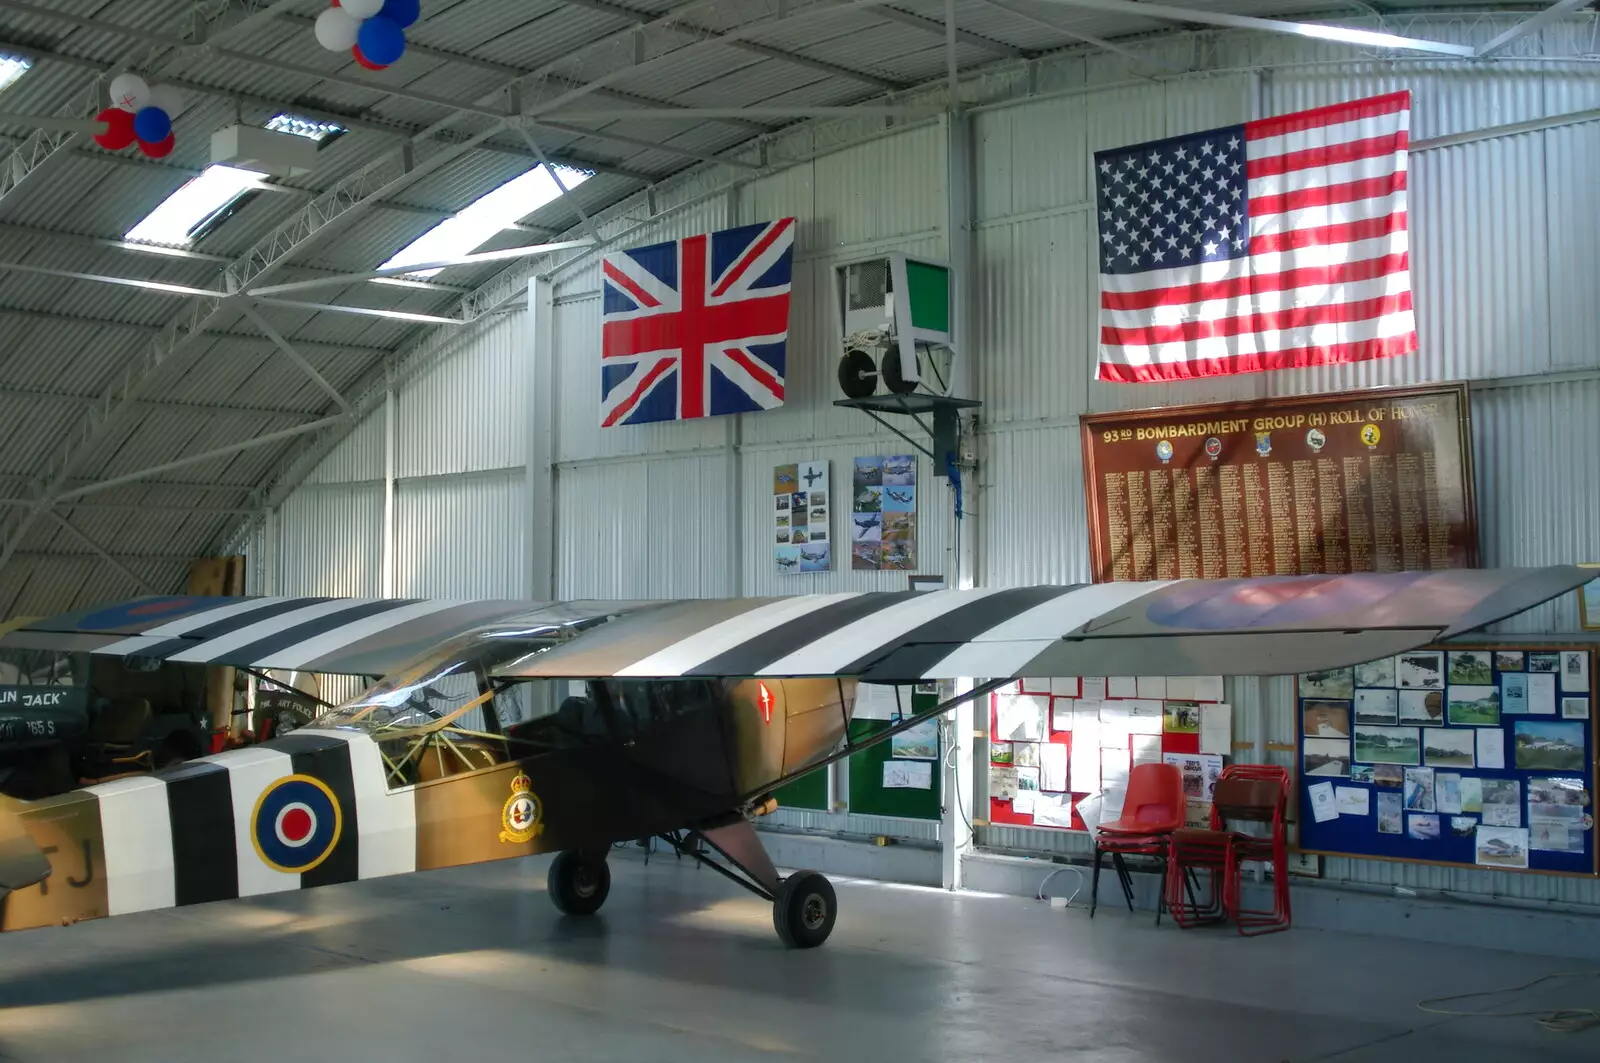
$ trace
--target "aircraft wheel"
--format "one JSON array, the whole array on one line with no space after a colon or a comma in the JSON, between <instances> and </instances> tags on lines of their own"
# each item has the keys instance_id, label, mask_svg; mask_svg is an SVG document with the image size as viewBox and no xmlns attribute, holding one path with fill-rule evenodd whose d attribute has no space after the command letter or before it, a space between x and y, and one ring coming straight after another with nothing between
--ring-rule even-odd
<instances>
[{"instance_id":1,"label":"aircraft wheel","mask_svg":"<svg viewBox=\"0 0 1600 1063\"><path fill-rule=\"evenodd\" d=\"M781 941L789 948L811 948L821 945L831 934L837 914L836 895L828 879L819 873L811 871L799 871L782 881L774 904L773 915L775 929Z\"/></svg>"},{"instance_id":2,"label":"aircraft wheel","mask_svg":"<svg viewBox=\"0 0 1600 1063\"><path fill-rule=\"evenodd\" d=\"M581 916L592 915L602 906L609 892L609 868L604 856L596 858L571 851L562 851L551 864L548 875L548 891L555 906L564 914Z\"/></svg>"}]
</instances>

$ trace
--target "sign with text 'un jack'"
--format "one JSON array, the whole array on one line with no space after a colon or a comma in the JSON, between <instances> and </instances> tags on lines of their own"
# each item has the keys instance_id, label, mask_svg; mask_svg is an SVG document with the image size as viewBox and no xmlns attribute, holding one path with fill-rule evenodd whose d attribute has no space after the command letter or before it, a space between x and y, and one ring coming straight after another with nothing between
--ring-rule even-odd
<instances>
[{"instance_id":1,"label":"sign with text 'un jack'","mask_svg":"<svg viewBox=\"0 0 1600 1063\"><path fill-rule=\"evenodd\" d=\"M601 383L601 425L605 427L769 410L783 404L795 218L789 217L616 252L603 259Z\"/></svg>"},{"instance_id":2,"label":"sign with text 'un jack'","mask_svg":"<svg viewBox=\"0 0 1600 1063\"><path fill-rule=\"evenodd\" d=\"M1099 380L1150 382L1359 361L1405 354L1417 348L1409 272L1406 198L1410 92L1399 92L1096 153L1100 311Z\"/></svg>"}]
</instances>

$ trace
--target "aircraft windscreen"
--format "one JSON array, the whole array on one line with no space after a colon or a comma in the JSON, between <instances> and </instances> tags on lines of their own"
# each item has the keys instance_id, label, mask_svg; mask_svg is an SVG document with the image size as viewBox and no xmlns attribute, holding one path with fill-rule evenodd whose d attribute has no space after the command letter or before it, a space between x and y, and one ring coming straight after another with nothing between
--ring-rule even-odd
<instances>
[{"instance_id":1,"label":"aircraft windscreen","mask_svg":"<svg viewBox=\"0 0 1600 1063\"><path fill-rule=\"evenodd\" d=\"M498 731L496 724L517 722L516 702L522 700L488 679L499 665L557 645L568 636L568 632L546 629L537 633L519 633L487 637L480 635L455 641L409 667L386 678L318 719L318 726L349 726L376 733L451 725L479 731ZM501 719L496 702L507 701L510 719Z\"/></svg>"}]
</instances>

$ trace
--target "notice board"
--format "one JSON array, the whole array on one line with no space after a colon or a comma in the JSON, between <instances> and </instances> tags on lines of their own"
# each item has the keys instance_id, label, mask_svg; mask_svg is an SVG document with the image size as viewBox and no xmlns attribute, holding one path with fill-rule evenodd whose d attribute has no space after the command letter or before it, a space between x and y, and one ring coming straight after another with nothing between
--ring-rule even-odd
<instances>
[{"instance_id":1,"label":"notice board","mask_svg":"<svg viewBox=\"0 0 1600 1063\"><path fill-rule=\"evenodd\" d=\"M1464 383L1086 415L1081 420L1093 573L1096 581L1378 572L1477 567L1478 552L1468 397Z\"/></svg>"},{"instance_id":2,"label":"notice board","mask_svg":"<svg viewBox=\"0 0 1600 1063\"><path fill-rule=\"evenodd\" d=\"M942 751L938 717L932 717L921 724L850 755L839 767L848 773L848 811L862 814L933 820L942 818ZM850 742L859 743L894 726L903 716L935 709L940 702L936 687L930 684L927 688L907 688L872 692L877 696L870 699L858 695L855 715L848 724ZM829 811L828 771L819 769L774 790L780 807Z\"/></svg>"},{"instance_id":3,"label":"notice board","mask_svg":"<svg viewBox=\"0 0 1600 1063\"><path fill-rule=\"evenodd\" d=\"M1087 831L1082 802L1092 794L1100 794L1099 822L1119 817L1128 774L1137 764L1156 761L1178 765L1184 781L1188 824L1201 825L1208 823L1211 791L1231 744L1231 707L1223 701L1222 676L1154 677L1077 677L1022 680L991 694L989 701L989 819L990 823Z\"/></svg>"},{"instance_id":4,"label":"notice board","mask_svg":"<svg viewBox=\"0 0 1600 1063\"><path fill-rule=\"evenodd\" d=\"M1297 681L1300 757L1298 788L1299 848L1306 852L1505 870L1593 876L1598 871L1595 832L1594 651L1588 647L1554 644L1435 646L1348 668L1305 674Z\"/></svg>"}]
</instances>

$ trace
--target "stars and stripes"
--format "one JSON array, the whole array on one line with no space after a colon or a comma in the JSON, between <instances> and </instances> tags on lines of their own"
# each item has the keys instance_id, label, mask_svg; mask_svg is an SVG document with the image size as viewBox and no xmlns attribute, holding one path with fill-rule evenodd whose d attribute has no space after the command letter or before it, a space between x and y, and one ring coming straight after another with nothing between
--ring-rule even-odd
<instances>
[{"instance_id":1,"label":"stars and stripes","mask_svg":"<svg viewBox=\"0 0 1600 1063\"><path fill-rule=\"evenodd\" d=\"M603 332L601 366L602 427L760 411L781 406L785 391L785 366L795 218L789 217L772 222L749 225L618 252L603 259Z\"/></svg>"},{"instance_id":2,"label":"stars and stripes","mask_svg":"<svg viewBox=\"0 0 1600 1063\"><path fill-rule=\"evenodd\" d=\"M1397 93L1096 153L1098 252L1101 279L1099 379L1122 382L1147 382L1364 360L1408 353L1417 347L1409 274L1406 194L1409 92Z\"/></svg>"}]
</instances>

